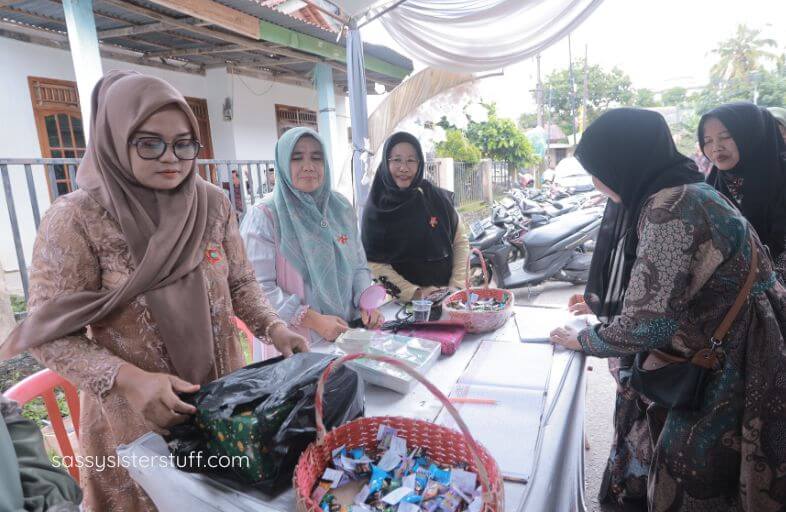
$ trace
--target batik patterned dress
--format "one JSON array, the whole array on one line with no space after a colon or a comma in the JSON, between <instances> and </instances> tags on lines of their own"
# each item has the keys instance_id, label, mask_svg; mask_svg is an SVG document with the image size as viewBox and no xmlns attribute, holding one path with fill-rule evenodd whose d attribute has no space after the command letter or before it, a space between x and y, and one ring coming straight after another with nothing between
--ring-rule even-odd
<instances>
[{"instance_id":1,"label":"batik patterned dress","mask_svg":"<svg viewBox=\"0 0 786 512\"><path fill-rule=\"evenodd\" d=\"M749 240L750 226L740 213L707 184L695 184L663 190L649 199L642 211L638 228L640 241L621 315L605 326L583 330L578 337L585 353L601 357L620 357L658 348L687 358L709 345L709 339L735 300L749 272L752 249L759 252L759 263L754 289L725 340L723 367L708 380L703 406L697 411L677 410L666 411L652 405L647 409L654 453L648 480L648 502L651 511L738 511L765 512L786 510L786 290L776 278L771 262L757 238L753 247Z\"/></svg>"},{"instance_id":2,"label":"batik patterned dress","mask_svg":"<svg viewBox=\"0 0 786 512\"><path fill-rule=\"evenodd\" d=\"M74 383L80 391L81 415L79 442L81 455L111 463L105 457L114 455L118 445L131 442L152 428L113 387L119 367L127 361L146 371L176 374L144 295L140 296L83 331L39 346L31 352L45 365ZM32 309L56 296L81 290L104 290L119 287L135 269L128 246L116 221L84 191L77 191L57 199L43 218L34 248L30 280L30 305ZM203 241L204 258L198 269L206 282L215 345L214 366L203 383L209 382L243 366L243 354L234 333L232 318L237 314L258 337L263 337L268 324L279 317L270 307L255 278L246 256L229 200L224 198L220 208L210 215ZM81 467L80 474L87 509L95 512L147 511L156 508L123 468L106 468L100 471L95 468ZM211 186L209 193L222 194L219 189Z\"/></svg>"}]
</instances>

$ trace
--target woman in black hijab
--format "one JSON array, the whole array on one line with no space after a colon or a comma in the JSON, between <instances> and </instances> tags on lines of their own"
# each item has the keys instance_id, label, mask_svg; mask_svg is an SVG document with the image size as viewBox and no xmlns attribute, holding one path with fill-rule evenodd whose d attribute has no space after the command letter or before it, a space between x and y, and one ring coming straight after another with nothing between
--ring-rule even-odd
<instances>
[{"instance_id":1,"label":"woman in black hijab","mask_svg":"<svg viewBox=\"0 0 786 512\"><path fill-rule=\"evenodd\" d=\"M423 153L417 138L407 132L398 132L391 136L384 145L384 157L377 170L363 217L362 238L370 268L375 277L386 285L389 291L401 301L409 301L415 298L424 297L441 288L463 288L466 275L466 262L469 246L458 214L453 206L452 193L437 187L424 178L425 163Z\"/></svg>"},{"instance_id":2,"label":"woman in black hijab","mask_svg":"<svg viewBox=\"0 0 786 512\"><path fill-rule=\"evenodd\" d=\"M600 180L596 187L613 198L607 205L594 253L583 306L607 323L619 316L636 254L638 239L636 228L643 203L652 195L665 188L702 181L703 177L696 169L692 161L680 154L674 145L668 126L658 113L633 109L618 109L607 114L584 133L576 157L593 177ZM647 474L652 458L652 450L646 416L647 402L626 384L634 355L609 359L609 368L618 385L614 421L615 431L599 497L601 503L613 503L633 509L646 508ZM618 137L623 133L627 135L622 143Z\"/></svg>"},{"instance_id":3,"label":"woman in black hijab","mask_svg":"<svg viewBox=\"0 0 786 512\"><path fill-rule=\"evenodd\" d=\"M778 122L769 111L750 103L738 102L721 106L705 114L699 122L698 139L703 152L714 164L706 181L733 201L756 230L762 242L767 245L782 282L786 276L786 176L785 144L778 127Z\"/></svg>"},{"instance_id":4,"label":"woman in black hijab","mask_svg":"<svg viewBox=\"0 0 786 512\"><path fill-rule=\"evenodd\" d=\"M782 472L786 464L783 437L786 414L786 355L784 348L786 290L774 277L771 263L747 219L706 182L691 161L677 151L665 121L658 113L634 109L617 109L600 116L584 133L575 155L595 181L596 187L610 197L592 264L585 300L602 322L579 333L567 327L552 331L552 343L598 357L623 359L655 349L665 354L689 359L712 346L714 333L726 318L750 274L755 282L719 346L718 367L709 371L698 406L666 408L636 396L627 385L624 365L619 369L615 443L612 448L607 489L621 504L657 512L685 512L699 510L779 512L786 506ZM629 504L614 485L627 484L633 476L647 482L647 503Z\"/></svg>"}]
</instances>

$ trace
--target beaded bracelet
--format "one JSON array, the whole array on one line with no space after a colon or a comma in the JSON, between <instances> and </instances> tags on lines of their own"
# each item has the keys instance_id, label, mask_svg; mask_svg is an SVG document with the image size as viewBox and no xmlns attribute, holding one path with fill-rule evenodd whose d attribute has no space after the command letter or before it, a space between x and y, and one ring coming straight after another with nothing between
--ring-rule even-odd
<instances>
[{"instance_id":1,"label":"beaded bracelet","mask_svg":"<svg viewBox=\"0 0 786 512\"><path fill-rule=\"evenodd\" d=\"M286 322L280 319L278 319L269 323L265 330L264 337L262 341L266 344L271 345L273 344L270 332L274 327L281 325L286 326Z\"/></svg>"},{"instance_id":2,"label":"beaded bracelet","mask_svg":"<svg viewBox=\"0 0 786 512\"><path fill-rule=\"evenodd\" d=\"M310 309L309 305L301 306L297 313L295 314L290 323L291 326L296 327L300 327Z\"/></svg>"}]
</instances>

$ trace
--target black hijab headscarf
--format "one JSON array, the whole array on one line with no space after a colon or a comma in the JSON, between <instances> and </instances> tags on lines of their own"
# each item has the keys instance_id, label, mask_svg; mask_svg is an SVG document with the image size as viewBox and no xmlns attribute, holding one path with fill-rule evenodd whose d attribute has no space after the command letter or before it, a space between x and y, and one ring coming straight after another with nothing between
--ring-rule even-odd
<instances>
[{"instance_id":1,"label":"black hijab headscarf","mask_svg":"<svg viewBox=\"0 0 786 512\"><path fill-rule=\"evenodd\" d=\"M448 286L452 274L453 258L453 242L458 225L458 215L452 204L452 194L431 184L424 176L425 165L423 153L418 139L407 132L399 132L392 135L385 143L382 161L377 170L363 217L362 228L362 239L369 261L388 264L408 281L419 286ZM388 159L393 146L403 142L410 143L416 149L419 162L417 173L408 188L402 190L397 186L388 166Z\"/></svg>"},{"instance_id":2,"label":"black hijab headscarf","mask_svg":"<svg viewBox=\"0 0 786 512\"><path fill-rule=\"evenodd\" d=\"M693 161L678 152L665 119L658 112L623 107L603 114L585 131L574 155L588 172L621 197L621 204L608 201L592 261L585 297L590 308L602 321L607 322L620 313L639 242L637 230L640 212L648 198L663 189L703 181L703 175L699 173Z\"/></svg>"},{"instance_id":3,"label":"black hijab headscarf","mask_svg":"<svg viewBox=\"0 0 786 512\"><path fill-rule=\"evenodd\" d=\"M714 165L706 181L733 201L756 231L762 242L768 246L773 258L777 258L784 250L786 235L786 163L784 159L785 146L776 120L770 112L751 103L737 102L721 106L702 116L698 130L699 145L704 152L704 123L711 118L718 118L728 130L738 149L740 157L739 163L732 169L722 172Z\"/></svg>"}]
</instances>

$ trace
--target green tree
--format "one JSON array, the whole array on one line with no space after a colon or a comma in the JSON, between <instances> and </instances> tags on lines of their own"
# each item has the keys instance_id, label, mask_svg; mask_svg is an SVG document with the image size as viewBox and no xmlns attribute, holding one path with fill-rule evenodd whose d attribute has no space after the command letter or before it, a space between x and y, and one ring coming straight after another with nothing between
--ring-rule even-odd
<instances>
[{"instance_id":1,"label":"green tree","mask_svg":"<svg viewBox=\"0 0 786 512\"><path fill-rule=\"evenodd\" d=\"M525 130L537 127L537 113L524 113L520 115L518 121L518 125L520 129Z\"/></svg>"},{"instance_id":2,"label":"green tree","mask_svg":"<svg viewBox=\"0 0 786 512\"><path fill-rule=\"evenodd\" d=\"M538 162L539 158L535 154L531 144L525 135L511 119L499 118L496 113L496 108L494 104L485 105L488 111L488 119L484 122L475 122L470 120L466 135L469 141L481 151L483 157L490 158L494 160L507 162L512 175L518 167L531 166Z\"/></svg>"},{"instance_id":3,"label":"green tree","mask_svg":"<svg viewBox=\"0 0 786 512\"><path fill-rule=\"evenodd\" d=\"M782 107L786 106L786 72L773 71L775 72L763 72L760 79L756 84L757 104L765 107L774 106Z\"/></svg>"},{"instance_id":4,"label":"green tree","mask_svg":"<svg viewBox=\"0 0 786 512\"><path fill-rule=\"evenodd\" d=\"M667 106L684 106L687 102L687 90L683 87L674 87L664 91L661 95L661 101L662 105Z\"/></svg>"},{"instance_id":5,"label":"green tree","mask_svg":"<svg viewBox=\"0 0 786 512\"><path fill-rule=\"evenodd\" d=\"M775 60L776 56L765 48L773 48L777 46L776 40L760 37L761 31L748 28L746 25L742 24L737 27L735 37L722 41L716 49L711 51L719 57L718 61L711 69L711 77L713 81L721 83L725 81L731 82L748 80L751 74L761 69L761 60Z\"/></svg>"},{"instance_id":6,"label":"green tree","mask_svg":"<svg viewBox=\"0 0 786 512\"><path fill-rule=\"evenodd\" d=\"M590 65L588 69L588 97L587 120L589 124L602 113L615 105L629 105L633 103L634 93L629 76L616 67L610 71L606 71L597 65ZM545 100L550 107L552 121L559 125L565 133L569 134L574 132L571 114L571 101L578 118L582 101L583 77L583 71L584 64L582 59L574 64L574 70L575 94L571 94L569 69L558 70L550 74L544 83Z\"/></svg>"},{"instance_id":7,"label":"green tree","mask_svg":"<svg viewBox=\"0 0 786 512\"><path fill-rule=\"evenodd\" d=\"M439 157L447 157L455 160L475 164L481 159L481 151L469 141L462 131L453 128L446 131L446 140L439 143L436 147L436 155Z\"/></svg>"},{"instance_id":8,"label":"green tree","mask_svg":"<svg viewBox=\"0 0 786 512\"><path fill-rule=\"evenodd\" d=\"M655 98L655 93L649 89L643 88L636 90L636 94L633 105L638 107L645 108L654 107L659 105Z\"/></svg>"}]
</instances>

